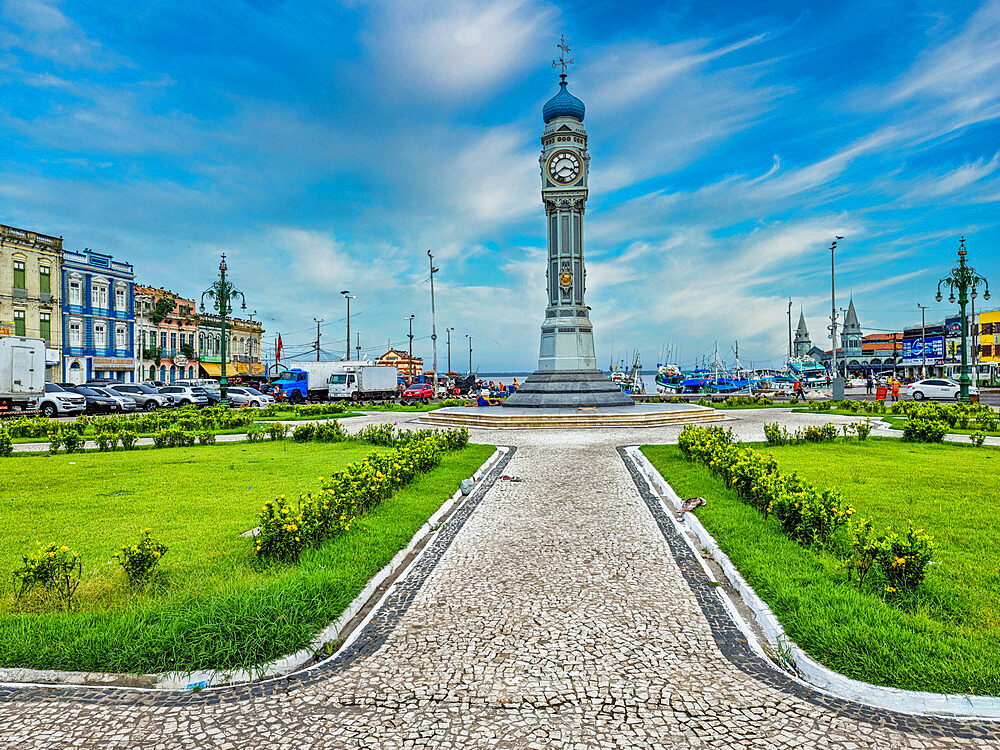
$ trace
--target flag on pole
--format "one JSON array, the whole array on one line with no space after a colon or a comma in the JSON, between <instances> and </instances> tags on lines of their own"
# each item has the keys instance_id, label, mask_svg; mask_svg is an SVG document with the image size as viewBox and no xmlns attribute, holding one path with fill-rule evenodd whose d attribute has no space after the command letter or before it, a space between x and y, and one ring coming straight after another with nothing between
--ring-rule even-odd
<instances>
[{"instance_id":1,"label":"flag on pole","mask_svg":"<svg viewBox=\"0 0 1000 750\"><path fill-rule=\"evenodd\" d=\"M280 361L282 350L282 339L280 333L279 333L277 341L276 350L276 363L280 363Z\"/></svg>"}]
</instances>

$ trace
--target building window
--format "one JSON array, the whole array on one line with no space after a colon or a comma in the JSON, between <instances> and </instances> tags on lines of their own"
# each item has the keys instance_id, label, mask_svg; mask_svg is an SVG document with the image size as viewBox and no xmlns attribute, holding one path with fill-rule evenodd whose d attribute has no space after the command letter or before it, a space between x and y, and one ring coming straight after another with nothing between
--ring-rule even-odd
<instances>
[{"instance_id":1,"label":"building window","mask_svg":"<svg viewBox=\"0 0 1000 750\"><path fill-rule=\"evenodd\" d=\"M116 311L123 312L127 312L126 303L126 289L122 286L116 286L115 295L115 307Z\"/></svg>"},{"instance_id":2,"label":"building window","mask_svg":"<svg viewBox=\"0 0 1000 750\"><path fill-rule=\"evenodd\" d=\"M16 289L26 289L26 273L24 261L18 260L13 260L13 267L14 278L13 287Z\"/></svg>"},{"instance_id":3,"label":"building window","mask_svg":"<svg viewBox=\"0 0 1000 750\"><path fill-rule=\"evenodd\" d=\"M69 324L69 332L70 346L77 347L82 346L82 326L80 321L71 321Z\"/></svg>"},{"instance_id":4,"label":"building window","mask_svg":"<svg viewBox=\"0 0 1000 750\"><path fill-rule=\"evenodd\" d=\"M39 269L39 273L40 293L51 293L51 267L43 265Z\"/></svg>"},{"instance_id":5,"label":"building window","mask_svg":"<svg viewBox=\"0 0 1000 750\"><path fill-rule=\"evenodd\" d=\"M108 309L108 296L109 292L107 283L102 283L92 282L92 299L91 304L93 308L104 309Z\"/></svg>"},{"instance_id":6,"label":"building window","mask_svg":"<svg viewBox=\"0 0 1000 750\"><path fill-rule=\"evenodd\" d=\"M116 329L115 345L117 350L126 350L128 347L128 332L126 326L117 326Z\"/></svg>"},{"instance_id":7,"label":"building window","mask_svg":"<svg viewBox=\"0 0 1000 750\"><path fill-rule=\"evenodd\" d=\"M160 331L160 350L166 350L167 346L167 333L164 331Z\"/></svg>"},{"instance_id":8,"label":"building window","mask_svg":"<svg viewBox=\"0 0 1000 750\"><path fill-rule=\"evenodd\" d=\"M14 336L26 336L26 325L25 310L14 310Z\"/></svg>"},{"instance_id":9,"label":"building window","mask_svg":"<svg viewBox=\"0 0 1000 750\"><path fill-rule=\"evenodd\" d=\"M39 332L40 337L45 341L46 345L51 345L51 314L43 312L44 313L40 313Z\"/></svg>"},{"instance_id":10,"label":"building window","mask_svg":"<svg viewBox=\"0 0 1000 750\"><path fill-rule=\"evenodd\" d=\"M177 349L177 335L174 331L170 335L170 348L171 352L175 352Z\"/></svg>"},{"instance_id":11,"label":"building window","mask_svg":"<svg viewBox=\"0 0 1000 750\"><path fill-rule=\"evenodd\" d=\"M205 344L204 334L199 333L198 340L198 345L197 354L201 354L203 352Z\"/></svg>"},{"instance_id":12,"label":"building window","mask_svg":"<svg viewBox=\"0 0 1000 750\"><path fill-rule=\"evenodd\" d=\"M69 290L70 304L77 305L82 304L81 299L82 298L81 291L81 283L79 279L71 279L69 283Z\"/></svg>"},{"instance_id":13,"label":"building window","mask_svg":"<svg viewBox=\"0 0 1000 750\"><path fill-rule=\"evenodd\" d=\"M94 346L98 349L107 349L107 331L106 324L102 323L94 323Z\"/></svg>"}]
</instances>

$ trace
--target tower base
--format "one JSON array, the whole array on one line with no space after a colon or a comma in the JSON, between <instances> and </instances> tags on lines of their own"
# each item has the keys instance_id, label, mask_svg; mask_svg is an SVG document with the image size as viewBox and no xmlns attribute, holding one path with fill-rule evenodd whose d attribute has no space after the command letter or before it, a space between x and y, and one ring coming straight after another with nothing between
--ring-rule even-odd
<instances>
[{"instance_id":1,"label":"tower base","mask_svg":"<svg viewBox=\"0 0 1000 750\"><path fill-rule=\"evenodd\" d=\"M633 400L616 385L600 370L538 370L526 379L515 392L503 402L503 407L536 408L581 407L611 407L634 406Z\"/></svg>"}]
</instances>

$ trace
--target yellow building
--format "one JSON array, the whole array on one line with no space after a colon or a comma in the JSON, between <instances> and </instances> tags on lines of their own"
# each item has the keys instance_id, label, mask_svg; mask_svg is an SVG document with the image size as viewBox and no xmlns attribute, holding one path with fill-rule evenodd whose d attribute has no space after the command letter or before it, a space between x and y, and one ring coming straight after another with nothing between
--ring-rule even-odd
<instances>
[{"instance_id":1,"label":"yellow building","mask_svg":"<svg viewBox=\"0 0 1000 750\"><path fill-rule=\"evenodd\" d=\"M41 338L46 341L46 379L53 382L60 379L62 336L61 282L62 274L63 242L61 238L0 224L0 335L13 335Z\"/></svg>"},{"instance_id":2,"label":"yellow building","mask_svg":"<svg viewBox=\"0 0 1000 750\"><path fill-rule=\"evenodd\" d=\"M979 324L979 361L984 363L993 362L1000 362L1000 309L995 311L981 312L977 315Z\"/></svg>"}]
</instances>

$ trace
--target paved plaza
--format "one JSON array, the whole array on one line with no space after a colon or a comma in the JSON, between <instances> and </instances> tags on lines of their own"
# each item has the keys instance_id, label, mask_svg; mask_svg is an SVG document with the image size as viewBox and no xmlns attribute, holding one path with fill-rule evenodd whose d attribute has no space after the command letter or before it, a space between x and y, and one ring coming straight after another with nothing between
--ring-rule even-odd
<instances>
[{"instance_id":1,"label":"paved plaza","mask_svg":"<svg viewBox=\"0 0 1000 750\"><path fill-rule=\"evenodd\" d=\"M472 439L515 448L447 525L358 638L337 657L308 672L262 685L184 693L145 693L59 688L0 689L0 747L55 748L562 748L1000 748L1000 725L906 716L854 704L814 692L765 664L748 648L688 550L628 466L618 446L675 441L680 427L635 430L477 431ZM731 423L743 437L759 439L772 414L746 411ZM789 413L789 426L850 418ZM404 421L419 415L383 414L373 421ZM372 419L358 418L344 422L355 427ZM497 480L502 473L521 481Z\"/></svg>"}]
</instances>

